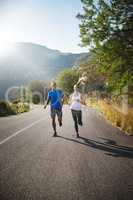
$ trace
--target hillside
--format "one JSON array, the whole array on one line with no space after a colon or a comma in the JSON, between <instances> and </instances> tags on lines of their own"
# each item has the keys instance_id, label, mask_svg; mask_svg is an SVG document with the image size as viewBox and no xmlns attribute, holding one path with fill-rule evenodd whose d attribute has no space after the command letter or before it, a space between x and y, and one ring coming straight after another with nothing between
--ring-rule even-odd
<instances>
[{"instance_id":1,"label":"hillside","mask_svg":"<svg viewBox=\"0 0 133 200\"><path fill-rule=\"evenodd\" d=\"M81 54L63 53L57 50L50 49L44 46L38 45L39 44L25 43L16 43L10 50L6 56L0 57L0 97L2 97L7 89L8 88L12 86L19 86L25 84L26 84L32 80L39 79L48 81L55 77L59 72L65 68L71 67L80 60L80 58L87 54Z\"/></svg>"}]
</instances>

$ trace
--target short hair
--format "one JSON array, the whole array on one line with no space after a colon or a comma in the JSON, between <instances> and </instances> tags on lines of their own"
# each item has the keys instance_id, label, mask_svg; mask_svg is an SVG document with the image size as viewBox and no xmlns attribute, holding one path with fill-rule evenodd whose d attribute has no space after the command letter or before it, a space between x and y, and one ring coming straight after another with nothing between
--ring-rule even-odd
<instances>
[{"instance_id":1,"label":"short hair","mask_svg":"<svg viewBox=\"0 0 133 200\"><path fill-rule=\"evenodd\" d=\"M53 81L49 84L53 87L56 87L56 83L57 82Z\"/></svg>"}]
</instances>

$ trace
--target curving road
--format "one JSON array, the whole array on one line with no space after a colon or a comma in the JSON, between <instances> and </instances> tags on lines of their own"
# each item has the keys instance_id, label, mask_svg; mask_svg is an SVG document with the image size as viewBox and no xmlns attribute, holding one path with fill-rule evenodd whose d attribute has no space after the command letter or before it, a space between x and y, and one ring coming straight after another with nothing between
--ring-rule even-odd
<instances>
[{"instance_id":1,"label":"curving road","mask_svg":"<svg viewBox=\"0 0 133 200\"><path fill-rule=\"evenodd\" d=\"M0 118L0 200L133 200L133 137L128 137L124 135L117 129L113 127L102 118L102 116L95 111L85 107L83 109L83 118L84 126L80 128L80 138L76 139L73 135L74 133L73 124L70 111L68 106L64 106L63 127L58 128L59 137L53 138L49 114L49 108L45 110L40 105L29 112L22 115L3 118Z\"/></svg>"}]
</instances>

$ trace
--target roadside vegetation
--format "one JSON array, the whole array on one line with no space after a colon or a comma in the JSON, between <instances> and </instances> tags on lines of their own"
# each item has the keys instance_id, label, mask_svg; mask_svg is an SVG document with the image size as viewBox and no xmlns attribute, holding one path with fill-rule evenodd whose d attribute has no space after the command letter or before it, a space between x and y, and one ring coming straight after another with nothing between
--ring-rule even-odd
<instances>
[{"instance_id":1,"label":"roadside vegetation","mask_svg":"<svg viewBox=\"0 0 133 200\"><path fill-rule=\"evenodd\" d=\"M105 117L107 119L115 126L120 128L129 135L133 135L133 30L133 3L130 1L126 1L116 0L108 1L100 0L96 1L82 0L83 6L83 12L78 14L77 17L80 21L80 29L81 45L88 48L89 56L83 59L78 65L72 69L63 71L57 78L59 86L67 93L68 97L72 90L73 86L79 77L82 76L82 73L86 72L88 79L85 88L86 104L95 108L101 111ZM126 107L126 111L123 111L124 107ZM82 92L82 84L81 87L80 85Z\"/></svg>"},{"instance_id":2,"label":"roadside vegetation","mask_svg":"<svg viewBox=\"0 0 133 200\"><path fill-rule=\"evenodd\" d=\"M48 86L49 85L48 82L47 82L43 80L34 80L30 82L28 86L28 90L30 95L30 102L32 102L34 104L42 104L45 100L47 96Z\"/></svg>"},{"instance_id":3,"label":"roadside vegetation","mask_svg":"<svg viewBox=\"0 0 133 200\"><path fill-rule=\"evenodd\" d=\"M5 100L1 101L0 102L0 117L4 116L20 114L21 113L28 112L30 109L30 105L33 104L42 104L46 98L47 95L48 85L49 84L44 81L40 80L33 80L35 81L31 81L28 85L24 87L20 87L12 88L8 94L8 101Z\"/></svg>"},{"instance_id":4,"label":"roadside vegetation","mask_svg":"<svg viewBox=\"0 0 133 200\"><path fill-rule=\"evenodd\" d=\"M104 117L113 125L117 127L127 134L128 135L133 135L133 108L130 108L127 113L122 112L122 110L118 107L115 106L115 104L109 102L105 99L101 99L97 100L97 98L93 97L94 98L90 97L86 99L86 105L92 108L96 109L103 114Z\"/></svg>"},{"instance_id":5,"label":"roadside vegetation","mask_svg":"<svg viewBox=\"0 0 133 200\"><path fill-rule=\"evenodd\" d=\"M15 103L10 103L3 101L1 101L0 104L0 117L4 116L13 115L19 114L21 113L28 112L30 109L30 105L28 103L24 103L18 102L20 103L14 102Z\"/></svg>"},{"instance_id":6,"label":"roadside vegetation","mask_svg":"<svg viewBox=\"0 0 133 200\"><path fill-rule=\"evenodd\" d=\"M79 76L79 74L77 70L78 69L66 69L64 70L58 75L56 80L57 82L58 87L62 89L64 92L66 97L67 96L68 96L72 93L74 84L76 84L78 80Z\"/></svg>"}]
</instances>

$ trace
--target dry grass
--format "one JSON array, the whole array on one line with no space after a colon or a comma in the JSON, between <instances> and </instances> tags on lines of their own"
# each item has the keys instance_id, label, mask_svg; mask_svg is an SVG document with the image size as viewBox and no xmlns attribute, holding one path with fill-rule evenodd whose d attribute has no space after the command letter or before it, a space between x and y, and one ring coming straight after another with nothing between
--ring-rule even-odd
<instances>
[{"instance_id":1,"label":"dry grass","mask_svg":"<svg viewBox=\"0 0 133 200\"><path fill-rule=\"evenodd\" d=\"M107 102L102 100L98 101L94 100L96 99L91 100L93 99L88 99L87 101L87 105L97 109L101 111L107 120L109 120L113 125L118 127L122 130L128 135L133 135L133 109L130 108L127 114L125 114L116 109L112 104L107 103Z\"/></svg>"}]
</instances>

